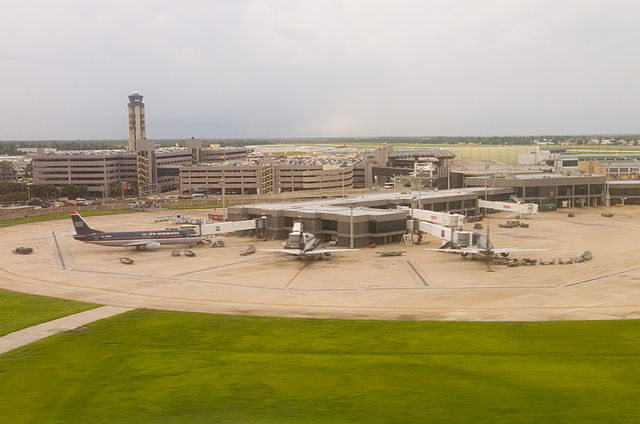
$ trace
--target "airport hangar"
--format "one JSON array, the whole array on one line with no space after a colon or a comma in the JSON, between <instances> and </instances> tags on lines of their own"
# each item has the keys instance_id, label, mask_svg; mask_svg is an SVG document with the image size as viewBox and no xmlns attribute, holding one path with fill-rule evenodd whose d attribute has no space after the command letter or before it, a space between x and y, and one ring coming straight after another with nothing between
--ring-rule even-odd
<instances>
[{"instance_id":1,"label":"airport hangar","mask_svg":"<svg viewBox=\"0 0 640 424\"><path fill-rule=\"evenodd\" d=\"M459 213L466 216L479 215L478 199L509 202L521 187L526 187L526 192L540 194L534 197L527 195L526 201L536 203L553 201L570 206L603 205L605 177L589 175L568 177L562 175L536 174L503 179L502 183L509 182L516 186L503 186L495 181L501 178L490 179L492 187L486 186L434 191L411 191L374 193L352 197L281 203L267 203L231 206L226 210L229 221L238 221L266 217L263 236L274 239L286 239L294 222L301 222L305 229L326 242L335 241L337 245L350 246L353 235L353 247L361 247L376 244L399 242L407 231L408 211L397 207L424 209L439 212Z\"/></svg>"}]
</instances>

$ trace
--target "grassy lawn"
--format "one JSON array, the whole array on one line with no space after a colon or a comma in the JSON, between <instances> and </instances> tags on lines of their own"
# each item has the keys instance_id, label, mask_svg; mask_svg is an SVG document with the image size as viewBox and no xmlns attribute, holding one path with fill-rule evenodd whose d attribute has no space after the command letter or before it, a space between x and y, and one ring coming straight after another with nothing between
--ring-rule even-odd
<instances>
[{"instance_id":1,"label":"grassy lawn","mask_svg":"<svg viewBox=\"0 0 640 424\"><path fill-rule=\"evenodd\" d=\"M83 311L95 308L97 305L90 304L55 298L39 296L9 291L0 289L0 336L34 325Z\"/></svg>"},{"instance_id":2,"label":"grassy lawn","mask_svg":"<svg viewBox=\"0 0 640 424\"><path fill-rule=\"evenodd\" d=\"M640 321L518 323L395 322L316 320L224 316L143 310L138 310L91 324L85 330L56 335L0 356L0 422L77 423L218 423L586 423L638 422L640 407Z\"/></svg>"},{"instance_id":3,"label":"grassy lawn","mask_svg":"<svg viewBox=\"0 0 640 424\"><path fill-rule=\"evenodd\" d=\"M4 219L0 220L0 227L4 227L28 223L34 222L38 222L61 219L69 219L69 212L65 211L63 212L56 212L49 214L27 217ZM139 210L126 208L127 209L107 209L85 210L80 212L83 217L106 215L110 215L128 213L139 212Z\"/></svg>"}]
</instances>

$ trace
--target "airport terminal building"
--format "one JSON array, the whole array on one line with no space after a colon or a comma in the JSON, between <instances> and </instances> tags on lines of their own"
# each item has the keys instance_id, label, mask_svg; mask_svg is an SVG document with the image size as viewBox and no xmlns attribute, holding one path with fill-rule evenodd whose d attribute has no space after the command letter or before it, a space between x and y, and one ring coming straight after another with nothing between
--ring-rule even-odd
<instances>
[{"instance_id":1,"label":"airport terminal building","mask_svg":"<svg viewBox=\"0 0 640 424\"><path fill-rule=\"evenodd\" d=\"M333 241L342 246L350 246L351 228L353 224L354 247L369 246L372 242L377 244L399 242L407 230L408 208L412 207L470 215L476 215L478 211L477 200L484 195L484 189L470 188L463 189L432 191L381 192L352 197L281 203L266 203L228 207L228 220L233 221L266 217L265 233L268 238L281 239L286 238L295 222L301 222L305 230L313 233L325 242ZM512 191L510 188L493 188L488 191L489 199L494 200L507 199Z\"/></svg>"},{"instance_id":2,"label":"airport terminal building","mask_svg":"<svg viewBox=\"0 0 640 424\"><path fill-rule=\"evenodd\" d=\"M466 187L509 187L513 189L513 199L525 203L556 203L562 207L601 206L605 204L605 187L606 177L601 175L569 175L541 173L537 174L530 174L499 176L468 177L464 179Z\"/></svg>"},{"instance_id":3,"label":"airport terminal building","mask_svg":"<svg viewBox=\"0 0 640 424\"><path fill-rule=\"evenodd\" d=\"M398 242L407 231L408 208L419 208L439 212L459 213L468 216L481 214L478 200L530 203L555 203L559 207L605 206L607 199L605 176L599 175L583 175L573 176L540 173L519 175L484 177L468 177L464 179L468 187L448 190L420 190L384 191L352 197L283 203L267 203L228 207L228 220L235 221L266 217L266 237L278 239L286 238L294 222L302 222L306 230L316 234L324 242L333 241L342 246L349 246L352 226L354 247L368 246L372 242L376 244ZM626 182L611 188L621 198L633 188ZM640 201L640 196L626 195L630 202ZM635 184L634 189L640 189L640 184Z\"/></svg>"}]
</instances>

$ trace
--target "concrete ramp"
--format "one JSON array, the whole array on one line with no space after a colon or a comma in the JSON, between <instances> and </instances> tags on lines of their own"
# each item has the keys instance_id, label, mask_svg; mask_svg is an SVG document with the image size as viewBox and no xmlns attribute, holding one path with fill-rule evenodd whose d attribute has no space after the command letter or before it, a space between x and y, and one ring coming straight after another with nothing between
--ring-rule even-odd
<instances>
[{"instance_id":1,"label":"concrete ramp","mask_svg":"<svg viewBox=\"0 0 640 424\"><path fill-rule=\"evenodd\" d=\"M4 336L0 337L0 354L1 354L44 338L58 333L75 329L91 322L114 316L134 309L125 307L111 306L105 306L78 313L40 324L10 333Z\"/></svg>"}]
</instances>

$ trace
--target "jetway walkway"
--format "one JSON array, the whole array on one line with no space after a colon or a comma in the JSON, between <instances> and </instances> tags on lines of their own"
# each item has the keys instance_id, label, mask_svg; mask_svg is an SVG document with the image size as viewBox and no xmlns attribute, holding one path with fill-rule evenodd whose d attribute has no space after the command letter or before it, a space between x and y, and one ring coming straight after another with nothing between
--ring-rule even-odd
<instances>
[{"instance_id":1,"label":"jetway walkway","mask_svg":"<svg viewBox=\"0 0 640 424\"><path fill-rule=\"evenodd\" d=\"M412 221L412 229L425 233L445 241L452 241L454 232L454 230L450 228L440 225L423 221Z\"/></svg>"},{"instance_id":2,"label":"jetway walkway","mask_svg":"<svg viewBox=\"0 0 640 424\"><path fill-rule=\"evenodd\" d=\"M465 216L457 213L439 212L420 209L413 209L412 214L413 212L412 218L417 220L424 221L450 228L462 228Z\"/></svg>"},{"instance_id":3,"label":"jetway walkway","mask_svg":"<svg viewBox=\"0 0 640 424\"><path fill-rule=\"evenodd\" d=\"M463 231L457 228L451 228L428 222L416 220L410 220L408 221L407 229L430 235L443 241L443 244L447 243L451 243L457 246L464 247L471 246L474 242L474 238L479 234L469 231Z\"/></svg>"},{"instance_id":4,"label":"jetway walkway","mask_svg":"<svg viewBox=\"0 0 640 424\"><path fill-rule=\"evenodd\" d=\"M205 236L236 232L257 229L264 229L264 218L257 218L255 219L230 222L223 222L208 224L203 224L199 226L201 235Z\"/></svg>"},{"instance_id":5,"label":"jetway walkway","mask_svg":"<svg viewBox=\"0 0 640 424\"><path fill-rule=\"evenodd\" d=\"M219 222L213 222L209 219L191 218L176 215L172 216L160 216L156 218L156 222L170 221L182 224L181 228L190 228L198 232L199 235L206 236L237 232L240 231L254 230L255 228L259 232L265 228L266 217L252 219L239 221Z\"/></svg>"},{"instance_id":6,"label":"jetway walkway","mask_svg":"<svg viewBox=\"0 0 640 424\"><path fill-rule=\"evenodd\" d=\"M472 245L479 234L472 231L463 231L462 226L454 228L449 227L430 222L429 222L416 219L407 221L407 230L421 234L426 234L442 240L443 244L450 243L453 245L461 247L466 247Z\"/></svg>"},{"instance_id":7,"label":"jetway walkway","mask_svg":"<svg viewBox=\"0 0 640 424\"><path fill-rule=\"evenodd\" d=\"M514 214L523 216L526 215L533 215L537 214L538 210L538 205L531 203L515 203L495 201L490 201L478 199L478 207L481 208L513 212Z\"/></svg>"},{"instance_id":8,"label":"jetway walkway","mask_svg":"<svg viewBox=\"0 0 640 424\"><path fill-rule=\"evenodd\" d=\"M429 222L451 228L462 228L464 222L465 216L461 214L445 212L439 212L423 209L412 209L405 206L398 206L399 209L410 211L412 219Z\"/></svg>"}]
</instances>

